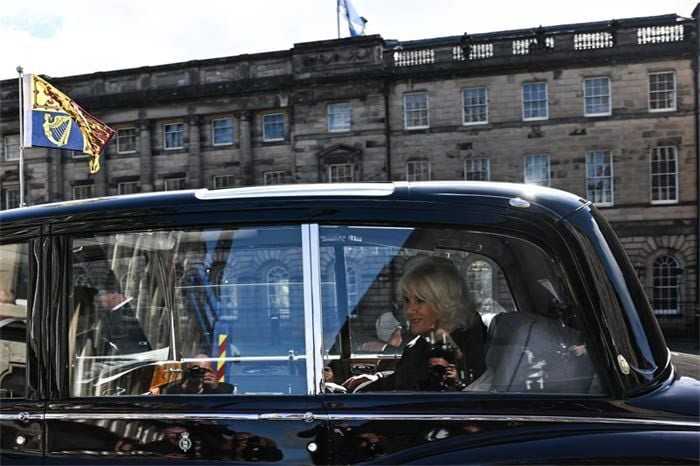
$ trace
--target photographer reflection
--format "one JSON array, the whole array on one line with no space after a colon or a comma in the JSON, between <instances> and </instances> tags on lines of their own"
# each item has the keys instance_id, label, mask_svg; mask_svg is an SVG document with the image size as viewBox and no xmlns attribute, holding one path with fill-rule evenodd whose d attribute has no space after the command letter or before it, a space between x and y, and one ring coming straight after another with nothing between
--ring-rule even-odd
<instances>
[{"instance_id":1,"label":"photographer reflection","mask_svg":"<svg viewBox=\"0 0 700 466\"><path fill-rule=\"evenodd\" d=\"M435 391L461 391L466 386L459 376L456 364L457 359L456 354L458 350L450 348L444 345L437 345L427 354L428 377L421 385L422 390Z\"/></svg>"},{"instance_id":2,"label":"photographer reflection","mask_svg":"<svg viewBox=\"0 0 700 466\"><path fill-rule=\"evenodd\" d=\"M201 353L194 356L198 361L187 362L183 364L182 379L166 386L162 391L163 394L228 394L233 393L234 387L230 384L218 381L210 360L206 354Z\"/></svg>"}]
</instances>

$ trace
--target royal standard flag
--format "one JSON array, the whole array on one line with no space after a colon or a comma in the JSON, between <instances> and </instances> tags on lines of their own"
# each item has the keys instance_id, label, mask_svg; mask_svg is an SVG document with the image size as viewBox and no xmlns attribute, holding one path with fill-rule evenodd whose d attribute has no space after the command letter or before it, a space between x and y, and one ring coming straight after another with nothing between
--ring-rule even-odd
<instances>
[{"instance_id":1,"label":"royal standard flag","mask_svg":"<svg viewBox=\"0 0 700 466\"><path fill-rule=\"evenodd\" d=\"M89 167L91 173L96 173L100 167L99 158L108 142L114 134L114 130L83 109L70 98L40 77L32 74L23 75L24 113L24 136L23 147L31 147L36 146L80 151L90 156Z\"/></svg>"}]
</instances>

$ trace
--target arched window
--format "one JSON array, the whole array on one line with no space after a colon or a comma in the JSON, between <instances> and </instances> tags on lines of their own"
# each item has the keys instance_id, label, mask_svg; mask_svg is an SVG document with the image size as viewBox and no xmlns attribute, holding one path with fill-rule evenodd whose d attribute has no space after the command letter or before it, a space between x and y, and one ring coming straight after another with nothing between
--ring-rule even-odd
<instances>
[{"instance_id":1,"label":"arched window","mask_svg":"<svg viewBox=\"0 0 700 466\"><path fill-rule=\"evenodd\" d=\"M216 289L221 309L227 316L231 316L234 320L238 319L239 312L238 299L238 288L236 278L231 268L222 267L217 272L215 276Z\"/></svg>"},{"instance_id":2,"label":"arched window","mask_svg":"<svg viewBox=\"0 0 700 466\"><path fill-rule=\"evenodd\" d=\"M290 311L289 275L286 269L280 266L275 266L268 270L266 278L267 287L268 305L270 316L276 316L282 319L289 319Z\"/></svg>"},{"instance_id":3,"label":"arched window","mask_svg":"<svg viewBox=\"0 0 700 466\"><path fill-rule=\"evenodd\" d=\"M493 284L492 269L490 265L486 262L481 260L477 260L468 265L466 276L467 285L476 303L481 304L486 298L492 298L493 291L492 284Z\"/></svg>"},{"instance_id":4,"label":"arched window","mask_svg":"<svg viewBox=\"0 0 700 466\"><path fill-rule=\"evenodd\" d=\"M352 267L348 266L346 270L347 295L348 299L348 306L351 310L357 303L358 297L358 275L356 269Z\"/></svg>"},{"instance_id":5,"label":"arched window","mask_svg":"<svg viewBox=\"0 0 700 466\"><path fill-rule=\"evenodd\" d=\"M681 271L679 262L672 255L662 255L654 261L652 272L653 288L653 305L656 314L671 315L680 314L680 289Z\"/></svg>"}]
</instances>

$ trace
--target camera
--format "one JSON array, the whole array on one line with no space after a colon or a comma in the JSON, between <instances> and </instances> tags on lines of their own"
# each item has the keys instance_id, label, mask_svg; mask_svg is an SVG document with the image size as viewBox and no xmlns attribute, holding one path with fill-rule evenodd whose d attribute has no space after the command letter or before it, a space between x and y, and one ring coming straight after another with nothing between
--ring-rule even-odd
<instances>
[{"instance_id":1,"label":"camera","mask_svg":"<svg viewBox=\"0 0 700 466\"><path fill-rule=\"evenodd\" d=\"M448 369L449 365L453 365L460 359L457 357L458 351L444 344L433 344L427 355L428 374L422 385L424 390L433 391L456 391L464 388L464 384L458 377L448 377Z\"/></svg>"},{"instance_id":2,"label":"camera","mask_svg":"<svg viewBox=\"0 0 700 466\"><path fill-rule=\"evenodd\" d=\"M192 366L184 371L183 376L186 379L201 379L203 380L206 373L206 369L199 366Z\"/></svg>"}]
</instances>

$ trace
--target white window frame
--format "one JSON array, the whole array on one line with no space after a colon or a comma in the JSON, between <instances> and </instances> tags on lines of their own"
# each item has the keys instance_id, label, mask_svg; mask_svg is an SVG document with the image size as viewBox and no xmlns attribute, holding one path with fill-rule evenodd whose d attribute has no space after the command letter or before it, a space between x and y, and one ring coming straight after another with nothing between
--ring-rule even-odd
<instances>
[{"instance_id":1,"label":"white window frame","mask_svg":"<svg viewBox=\"0 0 700 466\"><path fill-rule=\"evenodd\" d=\"M648 73L647 84L648 110L650 113L667 112L677 111L678 102L677 104L678 97L678 93L677 76L675 71L662 71L660 72L654 72ZM662 108L652 109L651 105L652 101L651 76L656 75L662 75L665 74L671 74L673 78L672 103L672 107L666 108ZM659 93L664 91L655 91L655 93Z\"/></svg>"},{"instance_id":2,"label":"white window frame","mask_svg":"<svg viewBox=\"0 0 700 466\"><path fill-rule=\"evenodd\" d=\"M329 164L327 168L328 178L328 183L333 183L354 182L354 163L338 163L336 164ZM350 176L349 180L345 179L339 180L334 178L334 169L342 169L345 175L349 172Z\"/></svg>"},{"instance_id":3,"label":"white window frame","mask_svg":"<svg viewBox=\"0 0 700 466\"><path fill-rule=\"evenodd\" d=\"M185 189L185 186L181 186L186 183L186 177L168 177L163 179L163 190L166 191L180 190ZM176 188L169 188L167 184L176 182L182 185Z\"/></svg>"},{"instance_id":4,"label":"white window frame","mask_svg":"<svg viewBox=\"0 0 700 466\"><path fill-rule=\"evenodd\" d=\"M234 131L233 118L227 117L222 118L216 118L211 120L211 134L212 146L228 146L233 145L235 140L234 135ZM230 122L230 134L231 138L230 142L216 142L216 122L226 121Z\"/></svg>"},{"instance_id":5,"label":"white window frame","mask_svg":"<svg viewBox=\"0 0 700 466\"><path fill-rule=\"evenodd\" d=\"M327 105L327 128L328 132L347 132L351 131L352 121L352 105L348 102L335 102ZM342 125L337 125L338 121L340 121Z\"/></svg>"},{"instance_id":6,"label":"white window frame","mask_svg":"<svg viewBox=\"0 0 700 466\"><path fill-rule=\"evenodd\" d=\"M586 152L586 187L587 199L591 200L596 206L606 207L614 205L614 195L615 191L614 186L614 168L612 152L608 150L594 150ZM606 202L596 202L593 200L593 196L589 186L589 181L597 180L598 179L609 179L610 183L610 201ZM590 160L594 155L603 154L607 156L607 163L610 168L610 176L589 176L589 168L594 163ZM595 161L596 166L600 164Z\"/></svg>"},{"instance_id":7,"label":"white window frame","mask_svg":"<svg viewBox=\"0 0 700 466\"><path fill-rule=\"evenodd\" d=\"M135 127L130 127L126 128L118 128L116 136L117 144L117 154L124 154L135 153L138 146L137 141L137 135ZM122 133L128 131L133 131L133 135L134 143L133 149L122 149Z\"/></svg>"},{"instance_id":8,"label":"white window frame","mask_svg":"<svg viewBox=\"0 0 700 466\"><path fill-rule=\"evenodd\" d=\"M680 307L681 299L681 281L678 275L674 274L674 269L679 269L681 265L679 261L671 254L663 254L655 259L651 267L652 302L652 306L656 315L677 315L681 313ZM676 307L663 307L657 308L657 300L660 301L676 302ZM662 295L658 299L657 295Z\"/></svg>"},{"instance_id":9,"label":"white window frame","mask_svg":"<svg viewBox=\"0 0 700 466\"><path fill-rule=\"evenodd\" d=\"M524 183L542 186L551 186L551 165L550 156L547 154L532 154L524 156L524 172L523 177ZM546 173L546 185L539 182L544 180L528 179L528 160L546 160L546 164L547 168Z\"/></svg>"},{"instance_id":10,"label":"white window frame","mask_svg":"<svg viewBox=\"0 0 700 466\"><path fill-rule=\"evenodd\" d=\"M609 76L597 76L595 77L585 78L582 83L584 99L583 97L584 117L610 116L612 113L612 100L611 81ZM607 80L607 94L592 95L588 95L586 89L586 83L595 80ZM599 97L607 97L607 110L603 112L593 112L589 113L587 107L587 99L601 98Z\"/></svg>"},{"instance_id":11,"label":"white window frame","mask_svg":"<svg viewBox=\"0 0 700 466\"><path fill-rule=\"evenodd\" d=\"M650 161L649 165L650 175L650 202L655 205L672 204L677 204L679 201L679 161L678 150L676 146L661 146L657 147L651 148L650 153ZM654 176L667 176L672 175L675 180L675 190L672 199L653 200L654 186ZM655 173L653 169L654 163L654 154L662 151L663 149L667 155L670 148L673 155L673 160L675 164L675 172Z\"/></svg>"},{"instance_id":12,"label":"white window frame","mask_svg":"<svg viewBox=\"0 0 700 466\"><path fill-rule=\"evenodd\" d=\"M487 157L483 157L481 158L477 158L465 159L464 164L464 177L465 181L490 181L490 159ZM482 167L485 165L486 171L486 178L477 180L467 178L467 173L483 173L482 169L478 171L472 169L476 166L475 162L479 162Z\"/></svg>"},{"instance_id":13,"label":"white window frame","mask_svg":"<svg viewBox=\"0 0 700 466\"><path fill-rule=\"evenodd\" d=\"M406 181L428 181L432 179L431 162L427 160L416 160L412 161L407 161L405 167ZM423 175L427 173L427 178L423 178Z\"/></svg>"},{"instance_id":14,"label":"white window frame","mask_svg":"<svg viewBox=\"0 0 700 466\"><path fill-rule=\"evenodd\" d=\"M412 130L425 129L430 127L430 122L429 99L428 92L412 92L403 95L403 108L404 124L404 128L408 130ZM411 109L412 110L407 109L407 103L406 105L407 98L416 96L425 96L425 108ZM409 112L421 112L425 111L425 125L417 125L409 126L409 117L408 119Z\"/></svg>"},{"instance_id":15,"label":"white window frame","mask_svg":"<svg viewBox=\"0 0 700 466\"><path fill-rule=\"evenodd\" d=\"M140 192L140 181L129 181L125 182L117 182L117 189L118 195L124 195L136 193ZM124 192L128 189L124 189L128 186L135 186L136 188L134 191L128 190L129 192Z\"/></svg>"},{"instance_id":16,"label":"white window frame","mask_svg":"<svg viewBox=\"0 0 700 466\"><path fill-rule=\"evenodd\" d=\"M263 127L263 142L270 142L283 141L285 140L286 122L285 113L271 113L262 115ZM282 137L276 138L272 138L267 136L267 129L268 123L264 120L274 116L282 116Z\"/></svg>"},{"instance_id":17,"label":"white window frame","mask_svg":"<svg viewBox=\"0 0 700 466\"><path fill-rule=\"evenodd\" d=\"M89 199L95 196L94 188L94 184L82 184L80 185L76 185L72 186L72 199L75 200ZM85 192L81 193L82 190L85 190ZM88 193L90 195L84 195Z\"/></svg>"},{"instance_id":18,"label":"white window frame","mask_svg":"<svg viewBox=\"0 0 700 466\"><path fill-rule=\"evenodd\" d=\"M3 188L4 203L5 209L8 209L20 207L20 201L19 203L20 195L20 186L8 186ZM12 197L16 197L17 203L13 202L11 207L9 202Z\"/></svg>"},{"instance_id":19,"label":"white window frame","mask_svg":"<svg viewBox=\"0 0 700 466\"><path fill-rule=\"evenodd\" d=\"M462 88L462 121L464 126L483 125L488 124L489 120L489 92L488 87L482 87ZM485 120L474 121L466 122L467 114L466 110L468 106L471 107L485 107ZM484 89L484 102L475 105L471 104L468 105L465 98L468 91L479 91Z\"/></svg>"},{"instance_id":20,"label":"white window frame","mask_svg":"<svg viewBox=\"0 0 700 466\"><path fill-rule=\"evenodd\" d=\"M226 174L224 175L214 175L212 178L212 183L213 189L221 189L230 188L238 186L238 181L235 175ZM225 181L224 183L220 183L221 181ZM231 183L230 181L234 181Z\"/></svg>"},{"instance_id":21,"label":"white window frame","mask_svg":"<svg viewBox=\"0 0 700 466\"><path fill-rule=\"evenodd\" d=\"M522 112L522 117L523 121L540 121L549 119L548 102L549 104L548 93L548 85L547 81L534 81L532 82L522 83L521 88ZM526 105L525 96L525 87L532 85L540 85L544 84L545 97L544 102L545 116L527 117L525 115L525 109ZM532 100L527 102L541 102L541 100L536 101Z\"/></svg>"},{"instance_id":22,"label":"white window frame","mask_svg":"<svg viewBox=\"0 0 700 466\"><path fill-rule=\"evenodd\" d=\"M263 173L263 177L264 181L264 185L271 185L284 184L286 183L287 173L284 171L268 171Z\"/></svg>"},{"instance_id":23,"label":"white window frame","mask_svg":"<svg viewBox=\"0 0 700 466\"><path fill-rule=\"evenodd\" d=\"M185 124L181 122L177 122L173 123L163 123L163 146L164 150L176 150L184 148ZM171 133L174 134L180 133L182 141L181 145L177 146L168 146L168 140L167 136L169 133L167 128L171 126L178 126L183 129L180 131L175 131Z\"/></svg>"},{"instance_id":24,"label":"white window frame","mask_svg":"<svg viewBox=\"0 0 700 466\"><path fill-rule=\"evenodd\" d=\"M8 135L3 138L3 161L18 161L20 158L20 135ZM16 146L16 151L12 157L10 147L14 147L12 146ZM9 143L10 140L16 138L16 144L12 143L13 144Z\"/></svg>"}]
</instances>

